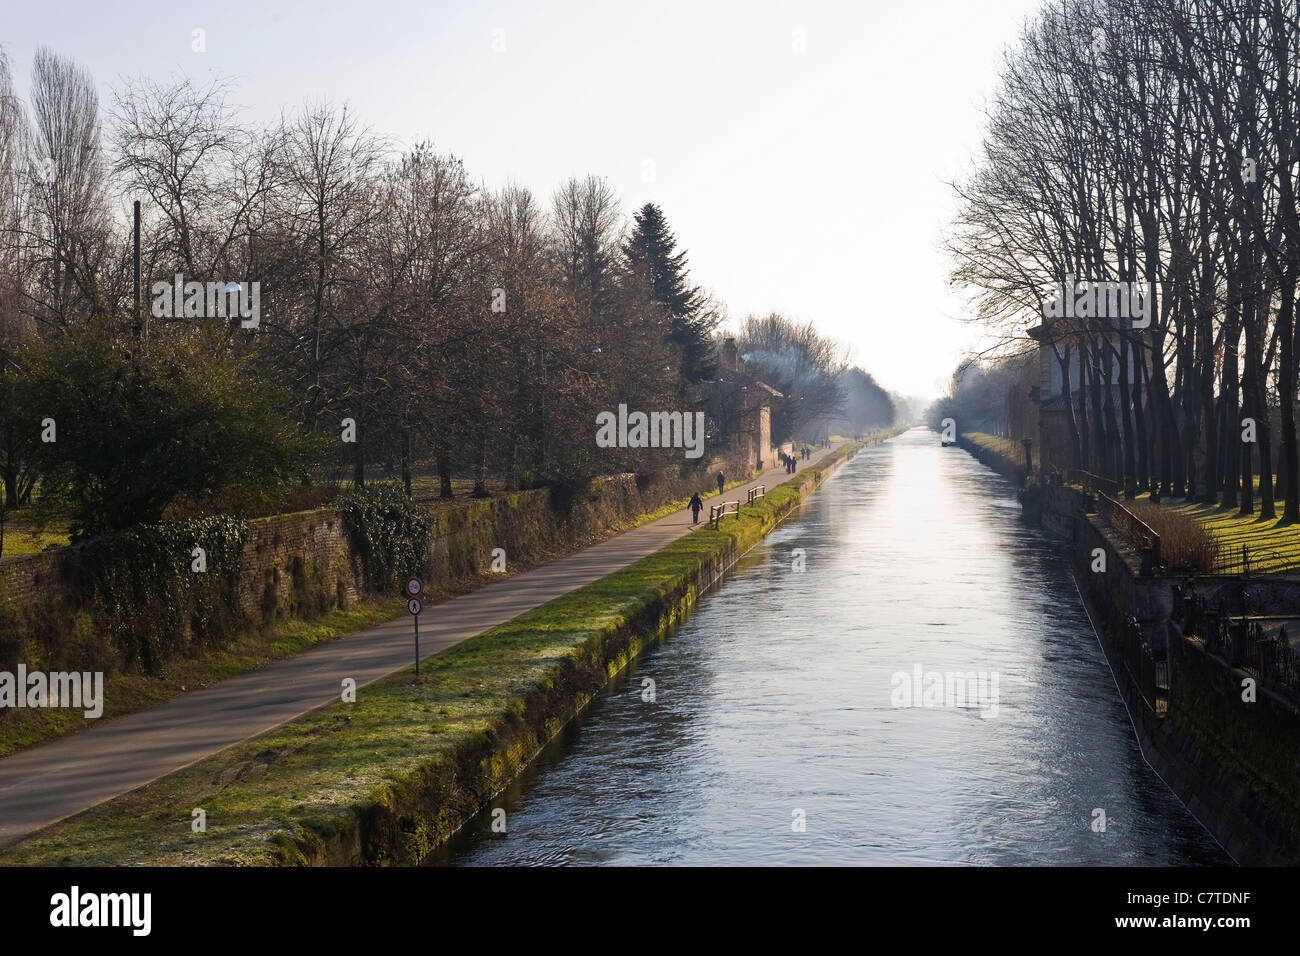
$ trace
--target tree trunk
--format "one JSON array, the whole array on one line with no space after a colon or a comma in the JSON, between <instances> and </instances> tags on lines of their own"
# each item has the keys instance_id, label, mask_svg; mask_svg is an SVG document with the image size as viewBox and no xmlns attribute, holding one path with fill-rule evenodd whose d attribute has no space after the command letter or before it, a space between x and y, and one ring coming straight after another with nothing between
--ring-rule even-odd
<instances>
[{"instance_id":1,"label":"tree trunk","mask_svg":"<svg viewBox=\"0 0 1300 956\"><path fill-rule=\"evenodd\" d=\"M1228 452L1240 443L1240 408L1238 402L1238 349L1240 338L1240 324L1234 306L1229 313L1225 330L1222 398L1224 406L1221 436L1224 464L1224 483L1221 503L1224 508L1234 508L1238 506L1240 490L1240 471L1236 468L1238 456ZM1229 287L1229 301L1234 302L1237 289Z\"/></svg>"},{"instance_id":2,"label":"tree trunk","mask_svg":"<svg viewBox=\"0 0 1300 956\"><path fill-rule=\"evenodd\" d=\"M451 474L450 461L446 453L439 453L437 457L437 464L440 488L439 497L445 499L451 499L453 496L453 490Z\"/></svg>"},{"instance_id":3,"label":"tree trunk","mask_svg":"<svg viewBox=\"0 0 1300 956\"><path fill-rule=\"evenodd\" d=\"M1277 322L1279 341L1279 399L1281 407L1281 437L1284 453L1285 503L1281 524L1287 525L1300 522L1300 487L1297 483L1300 471L1300 464L1297 460L1297 448L1295 414L1296 374L1294 355L1294 316L1296 281L1294 267L1288 266L1282 282L1280 308Z\"/></svg>"},{"instance_id":4,"label":"tree trunk","mask_svg":"<svg viewBox=\"0 0 1300 956\"><path fill-rule=\"evenodd\" d=\"M410 499L412 492L412 480L410 454L411 442L410 429L408 425L403 425L401 439L401 476L406 496Z\"/></svg>"}]
</instances>

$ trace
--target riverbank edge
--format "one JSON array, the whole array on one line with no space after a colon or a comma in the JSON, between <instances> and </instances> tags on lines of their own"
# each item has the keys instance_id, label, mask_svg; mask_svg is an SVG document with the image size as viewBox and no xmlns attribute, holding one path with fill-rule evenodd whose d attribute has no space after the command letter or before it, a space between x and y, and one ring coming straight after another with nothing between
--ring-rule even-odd
<instances>
[{"instance_id":1,"label":"riverbank edge","mask_svg":"<svg viewBox=\"0 0 1300 956\"><path fill-rule=\"evenodd\" d=\"M604 622L579 633L541 671L520 660L520 685L485 725L447 748L436 748L386 777L363 796L276 821L271 810L289 787L282 773L275 792L253 793L269 811L259 824L207 847L203 838L176 840L167 848L158 844L159 821L186 821L203 782L233 776L238 782L261 755L285 748L284 735L299 730L297 758L310 757L311 737L330 721L352 720L357 704L334 703L246 743L40 831L4 850L0 862L15 864L361 865L418 863L488 805L632 660L678 626L708 589L716 585L734 564L860 448L886 440L892 433L865 442L842 444L833 459L774 488L735 517L728 516L719 531L700 530L613 574L441 653L431 660L491 647L495 638L536 619L538 630L570 606L579 607L624 574L635 579L639 568L670 560L670 570L643 586L635 598L611 610ZM357 697L372 707L386 695L385 705L423 712L429 707L411 688L410 674L397 673L363 687ZM366 741L373 753L398 753L407 741L396 728L385 741L383 730ZM168 791L168 780L186 773L194 788ZM328 788L313 766L311 787ZM158 851L139 850L152 832ZM209 810L212 831L219 825L220 811ZM474 697L475 687L465 687L464 696Z\"/></svg>"},{"instance_id":2,"label":"riverbank edge","mask_svg":"<svg viewBox=\"0 0 1300 956\"><path fill-rule=\"evenodd\" d=\"M1295 795L1295 751L1284 742L1300 740L1300 714L1287 700L1261 686L1253 704L1242 701L1242 679L1250 676L1208 652L1200 640L1185 638L1173 616L1175 602L1173 588L1185 579L1142 577L1139 558L1098 515L1076 515L1073 563L1075 580L1133 726L1138 745L1146 762L1235 862L1249 866L1293 866L1300 862L1300 802ZM1169 685L1166 714L1161 715L1126 663L1125 639L1114 622L1131 614L1137 618L1151 642L1163 648L1168 665ZM1105 551L1107 575L1093 574L1090 567L1097 547Z\"/></svg>"},{"instance_id":3,"label":"riverbank edge","mask_svg":"<svg viewBox=\"0 0 1300 956\"><path fill-rule=\"evenodd\" d=\"M1174 619L1174 585L1197 586L1181 577L1143 577L1138 556L1111 531L1103 518L1087 513L1082 492L1067 486L1045 486L1020 496L1026 519L1071 543L1074 578L1087 613L1130 719L1143 759L1237 864L1253 866L1283 866L1300 864L1300 803L1294 790L1294 755L1281 740L1300 740L1300 714L1282 697L1262 689L1254 705L1256 718L1247 720L1239 707L1242 679L1249 676L1210 654L1199 640L1185 638ZM1126 666L1124 639L1111 622L1134 614L1144 630L1166 648L1170 684L1167 716L1160 716ZM1024 488L1025 468L993 450L959 435L958 444L991 469ZM1092 572L1096 547L1105 551L1107 575Z\"/></svg>"}]
</instances>

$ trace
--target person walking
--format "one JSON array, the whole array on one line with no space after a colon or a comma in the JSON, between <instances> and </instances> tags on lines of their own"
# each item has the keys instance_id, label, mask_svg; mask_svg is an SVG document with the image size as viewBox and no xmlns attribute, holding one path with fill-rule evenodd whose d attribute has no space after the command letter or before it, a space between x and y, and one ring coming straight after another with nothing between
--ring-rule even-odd
<instances>
[{"instance_id":1,"label":"person walking","mask_svg":"<svg viewBox=\"0 0 1300 956\"><path fill-rule=\"evenodd\" d=\"M725 484L725 474L720 470L716 479L719 495L723 492Z\"/></svg>"},{"instance_id":2,"label":"person walking","mask_svg":"<svg viewBox=\"0 0 1300 956\"><path fill-rule=\"evenodd\" d=\"M702 501L698 492L694 492L689 502L688 506L693 513L693 524L698 524L699 518L699 514L702 508Z\"/></svg>"}]
</instances>

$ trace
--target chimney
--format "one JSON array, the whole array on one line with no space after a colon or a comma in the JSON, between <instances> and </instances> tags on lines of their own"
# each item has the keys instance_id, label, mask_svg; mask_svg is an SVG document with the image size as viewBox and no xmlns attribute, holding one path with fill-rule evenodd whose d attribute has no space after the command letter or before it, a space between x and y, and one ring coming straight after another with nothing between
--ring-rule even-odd
<instances>
[{"instance_id":1,"label":"chimney","mask_svg":"<svg viewBox=\"0 0 1300 956\"><path fill-rule=\"evenodd\" d=\"M724 368L735 373L740 373L740 360L735 342L733 337L727 337L724 341L722 348L722 364Z\"/></svg>"}]
</instances>

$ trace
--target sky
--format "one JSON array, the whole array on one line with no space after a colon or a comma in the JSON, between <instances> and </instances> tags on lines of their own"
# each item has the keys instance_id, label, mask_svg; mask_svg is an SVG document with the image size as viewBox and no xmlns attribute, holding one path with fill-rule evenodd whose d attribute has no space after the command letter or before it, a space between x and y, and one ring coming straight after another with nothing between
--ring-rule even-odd
<instances>
[{"instance_id":1,"label":"sky","mask_svg":"<svg viewBox=\"0 0 1300 956\"><path fill-rule=\"evenodd\" d=\"M546 200L563 179L593 173L608 178L628 215L648 200L661 206L698 283L726 303L733 327L747 315L779 311L841 341L882 385L907 395L940 395L958 361L978 340L978 330L963 321L967 299L950 285L942 238L957 207L950 184L969 175L1005 51L1043 0L910 0L906 2L677 2L446 2L439 0L196 3L184 0L28 4L14 1L0 23L0 42L10 55L19 92L25 96L34 50L41 44L74 58L100 82L102 105L125 76L225 78L252 121L269 121L302 105L327 100L345 105L397 150L424 139L464 160L471 175L491 189L516 181Z\"/></svg>"}]
</instances>

